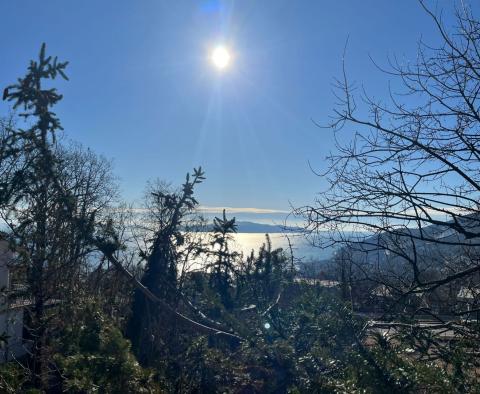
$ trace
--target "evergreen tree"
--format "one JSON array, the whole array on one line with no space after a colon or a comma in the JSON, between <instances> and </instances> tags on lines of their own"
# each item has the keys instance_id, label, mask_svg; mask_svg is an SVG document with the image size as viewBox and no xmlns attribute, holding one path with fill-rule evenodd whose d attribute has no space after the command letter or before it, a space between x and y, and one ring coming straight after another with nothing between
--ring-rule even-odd
<instances>
[{"instance_id":1,"label":"evergreen tree","mask_svg":"<svg viewBox=\"0 0 480 394\"><path fill-rule=\"evenodd\" d=\"M215 217L213 223L213 239L211 243L211 253L215 259L211 269L210 280L210 287L216 291L222 302L227 310L233 308L232 289L233 276L235 269L236 258L239 253L229 250L229 244L232 240L232 235L237 232L237 227L235 223L235 218L227 219L225 210L224 208L222 218Z\"/></svg>"},{"instance_id":2,"label":"evergreen tree","mask_svg":"<svg viewBox=\"0 0 480 394\"><path fill-rule=\"evenodd\" d=\"M179 250L184 241L182 226L187 215L191 213L198 204L194 196L194 188L205 179L203 170L199 168L193 170L193 175L188 174L180 192L169 192L158 188L152 191L150 196L152 200L151 211L156 228L146 259L144 273L141 281L142 285L157 297L174 308L177 297L177 265ZM168 316L164 314L157 304L150 301L140 289L135 289L132 312L127 329L127 336L131 340L134 351L141 362L148 365L152 361L162 345L161 340L168 333L170 328L175 327L175 322L168 321Z\"/></svg>"},{"instance_id":3,"label":"evergreen tree","mask_svg":"<svg viewBox=\"0 0 480 394\"><path fill-rule=\"evenodd\" d=\"M3 96L4 100L13 101L13 109L20 108L24 111L19 115L26 120L34 119L29 128L25 130L12 131L11 141L21 145L22 150L13 152L23 165L18 172L13 174L14 179L9 179L3 182L11 184L11 189L2 202L2 206L12 215L17 213L20 206L24 209L21 214L17 214L13 241L25 248L23 256L27 262L27 276L28 292L32 299L32 306L28 324L29 333L32 343L33 379L37 387L48 387L47 358L46 354L47 322L45 309L50 298L50 288L47 287L48 275L51 265L49 258L52 252L49 237L54 224L51 219L54 211L61 216L69 213L61 211L65 206L55 193L54 189L56 161L51 149L56 139L57 132L62 129L59 118L49 109L59 102L62 97L55 88L43 88L44 80L52 80L59 76L67 79L64 70L69 62L59 62L54 58L45 55L45 43L41 48L38 61L31 61L26 76L19 79L17 83L6 88Z\"/></svg>"}]
</instances>

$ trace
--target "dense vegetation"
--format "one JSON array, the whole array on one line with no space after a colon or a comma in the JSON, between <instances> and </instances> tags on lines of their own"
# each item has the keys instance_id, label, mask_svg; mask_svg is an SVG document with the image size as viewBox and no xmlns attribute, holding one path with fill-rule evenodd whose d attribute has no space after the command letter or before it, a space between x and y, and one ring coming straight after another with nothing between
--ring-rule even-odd
<instances>
[{"instance_id":1,"label":"dense vegetation","mask_svg":"<svg viewBox=\"0 0 480 394\"><path fill-rule=\"evenodd\" d=\"M1 392L142 393L172 392L183 393L271 393L336 392L341 393L478 392L478 335L465 335L445 342L415 325L415 316L405 314L392 331L375 330L356 310L366 282L378 284L378 277L359 277L360 268L350 260L348 268L342 258L331 273L341 282L340 288L323 286L320 282L299 280L293 256L280 249L273 249L267 235L264 246L245 257L232 248L235 220L224 215L215 219L212 232L187 231L206 224L196 211L195 189L206 180L201 167L188 174L183 184L176 189L163 182L149 183L141 211L121 203L109 162L89 150L58 137L63 127L52 108L63 98L52 85L57 77L67 78L67 64L48 55L44 44L37 60L31 62L26 75L5 89L3 96L17 112L0 123L0 213L3 224L1 235L15 255L10 263L14 287L4 290L8 301L26 299L24 326L25 344L30 351L25 358L0 364L0 388ZM332 207L325 207L313 220L333 222L330 213L341 219L356 212L332 213ZM395 310L406 312L407 300L402 292L396 302L405 302ZM471 138L469 147L474 151L477 142L467 134L462 139ZM469 334L478 332L478 324L468 326ZM474 38L478 43L478 23L470 19L477 32ZM479 132L469 123L469 131L476 136ZM399 140L389 139L390 147ZM10 338L2 336L4 346ZM477 72L479 62L472 66Z\"/></svg>"}]
</instances>

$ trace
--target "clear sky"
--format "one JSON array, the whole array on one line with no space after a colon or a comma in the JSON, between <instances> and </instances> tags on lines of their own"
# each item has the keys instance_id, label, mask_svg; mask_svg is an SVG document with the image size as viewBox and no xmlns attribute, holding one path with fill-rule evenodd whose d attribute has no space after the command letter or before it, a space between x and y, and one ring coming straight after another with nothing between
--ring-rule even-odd
<instances>
[{"instance_id":1,"label":"clear sky","mask_svg":"<svg viewBox=\"0 0 480 394\"><path fill-rule=\"evenodd\" d=\"M124 198L130 202L141 196L147 180L155 178L181 183L186 172L199 165L206 169L207 181L197 189L201 205L213 207L249 207L284 211L289 209L289 202L300 205L311 202L326 183L312 173L308 164L319 170L325 167L324 157L334 147L331 131L318 129L311 121L327 122L336 101L332 93L333 78L340 75L343 48L348 36L347 67L350 76L378 98L386 95L388 78L377 70L369 59L369 54L384 65L389 54L414 60L417 42L421 36L428 44L439 42L433 25L416 0L309 1L275 0L200 1L122 0L0 0L0 86L5 86L24 73L29 59L37 55L41 42L46 42L48 53L70 61L68 71L70 82L59 82L58 87L65 97L57 109L68 138L78 141L113 160ZM213 67L209 55L217 44L224 44L232 53L230 66L221 71ZM446 24L450 24L451 1L440 1L430 4L444 10ZM2 102L0 110L4 115L9 108Z\"/></svg>"}]
</instances>

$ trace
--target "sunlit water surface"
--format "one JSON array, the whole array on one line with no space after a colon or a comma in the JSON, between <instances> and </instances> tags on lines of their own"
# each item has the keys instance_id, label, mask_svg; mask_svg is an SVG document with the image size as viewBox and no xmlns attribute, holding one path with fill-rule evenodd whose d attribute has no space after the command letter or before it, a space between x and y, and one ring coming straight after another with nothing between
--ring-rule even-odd
<instances>
[{"instance_id":1,"label":"sunlit water surface","mask_svg":"<svg viewBox=\"0 0 480 394\"><path fill-rule=\"evenodd\" d=\"M288 240L286 234L274 233L269 235L273 249L280 248L284 249L288 254L290 253L289 240L292 246L293 254L296 259L300 259L306 261L317 261L327 259L332 256L333 250L332 248L324 249L312 246L303 235L296 233L292 233L288 234ZM236 233L234 237L233 249L244 254L245 257L250 254L253 249L257 253L259 249L266 241L265 234L261 233Z\"/></svg>"}]
</instances>

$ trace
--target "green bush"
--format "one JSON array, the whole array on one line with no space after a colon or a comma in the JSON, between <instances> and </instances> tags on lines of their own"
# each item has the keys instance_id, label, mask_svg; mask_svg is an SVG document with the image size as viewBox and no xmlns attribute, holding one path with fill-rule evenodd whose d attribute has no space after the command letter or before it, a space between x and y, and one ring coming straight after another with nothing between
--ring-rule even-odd
<instances>
[{"instance_id":1,"label":"green bush","mask_svg":"<svg viewBox=\"0 0 480 394\"><path fill-rule=\"evenodd\" d=\"M62 338L61 352L55 356L64 377L64 388L70 393L152 393L159 392L159 388L153 383L153 376L151 371L144 369L140 366L131 352L129 341L124 338L120 330L114 326L97 311L93 308L87 308L83 321L79 324L68 328Z\"/></svg>"}]
</instances>

